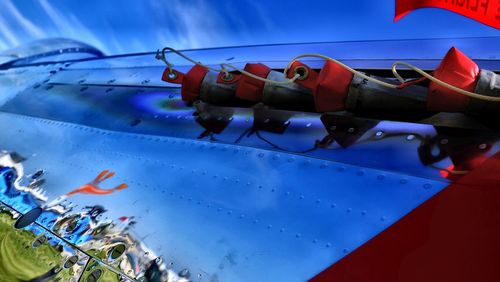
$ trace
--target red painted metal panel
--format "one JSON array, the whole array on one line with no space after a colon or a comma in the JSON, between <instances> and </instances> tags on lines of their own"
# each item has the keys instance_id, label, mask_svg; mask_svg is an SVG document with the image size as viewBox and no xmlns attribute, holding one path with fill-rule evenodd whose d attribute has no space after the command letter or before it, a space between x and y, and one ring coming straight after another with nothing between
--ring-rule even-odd
<instances>
[{"instance_id":1,"label":"red painted metal panel","mask_svg":"<svg viewBox=\"0 0 500 282\"><path fill-rule=\"evenodd\" d=\"M463 177L420 206L389 228L311 280L315 282L332 281L367 281L371 282L414 281L500 281L500 154L496 154L474 171Z\"/></svg>"}]
</instances>

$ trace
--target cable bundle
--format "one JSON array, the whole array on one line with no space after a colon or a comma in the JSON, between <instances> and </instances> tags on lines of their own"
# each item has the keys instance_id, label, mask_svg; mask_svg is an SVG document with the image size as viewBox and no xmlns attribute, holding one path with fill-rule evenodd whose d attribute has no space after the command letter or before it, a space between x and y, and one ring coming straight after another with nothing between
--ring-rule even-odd
<instances>
[{"instance_id":1,"label":"cable bundle","mask_svg":"<svg viewBox=\"0 0 500 282\"><path fill-rule=\"evenodd\" d=\"M221 68L212 68L195 61L176 50L167 47L157 53L156 58L165 62L167 67L163 74L162 79L167 82L181 84L182 99L189 102L200 100L209 103L234 106L261 103L283 109L323 112L330 112L342 110L356 110L415 111L438 111L478 113L497 111L500 107L500 94L500 78L493 72L486 70L480 70L477 64L456 48L451 48L435 71L430 74L411 64L404 62L395 62L391 68L395 78L380 78L355 70L332 58L317 54L303 54L292 59L282 72L277 72L262 64L246 64L243 70L230 64L221 64ZM165 51L172 51L196 65L185 74L175 70L165 57ZM400 64L422 75L422 79L404 80L396 70ZM298 60L307 57L323 58L326 62L319 72Z\"/></svg>"}]
</instances>

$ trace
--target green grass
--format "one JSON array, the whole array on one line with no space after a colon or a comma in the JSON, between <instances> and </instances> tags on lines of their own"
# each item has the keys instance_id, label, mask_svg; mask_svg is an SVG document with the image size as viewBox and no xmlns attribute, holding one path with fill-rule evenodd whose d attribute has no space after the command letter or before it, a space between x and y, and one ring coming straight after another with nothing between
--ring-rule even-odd
<instances>
[{"instance_id":1,"label":"green grass","mask_svg":"<svg viewBox=\"0 0 500 282\"><path fill-rule=\"evenodd\" d=\"M7 282L26 281L43 274L47 272L55 266L63 264L64 259L60 252L53 246L46 243L36 248L32 248L32 243L36 237L32 232L24 230L18 230L13 227L15 221L9 212L0 212L0 282ZM58 275L62 281L69 281L73 271L72 269L64 269Z\"/></svg>"},{"instance_id":2,"label":"green grass","mask_svg":"<svg viewBox=\"0 0 500 282\"><path fill-rule=\"evenodd\" d=\"M18 230L13 227L15 221L9 212L0 212L0 282L18 282L27 281L43 274L47 272L55 266L63 266L65 259L57 248L47 243L43 244L36 248L32 248L32 244L36 237L32 232L24 230ZM118 275L92 260L87 266L81 281L86 281L86 277L95 269L98 268L102 270L102 275L98 281L101 282L114 282L119 281ZM59 278L59 281L69 281L74 273L72 268L60 271L54 279ZM102 250L90 250L90 252L103 259L107 254Z\"/></svg>"}]
</instances>

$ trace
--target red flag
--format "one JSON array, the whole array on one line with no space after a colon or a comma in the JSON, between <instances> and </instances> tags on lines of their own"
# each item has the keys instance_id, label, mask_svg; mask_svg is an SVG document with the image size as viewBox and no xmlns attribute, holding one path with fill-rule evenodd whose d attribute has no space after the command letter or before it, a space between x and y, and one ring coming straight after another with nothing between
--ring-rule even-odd
<instances>
[{"instance_id":1,"label":"red flag","mask_svg":"<svg viewBox=\"0 0 500 282\"><path fill-rule=\"evenodd\" d=\"M500 30L500 0L396 0L396 11L394 21L397 21L404 16L415 9L424 8L432 8L430 7L446 9L470 18Z\"/></svg>"}]
</instances>

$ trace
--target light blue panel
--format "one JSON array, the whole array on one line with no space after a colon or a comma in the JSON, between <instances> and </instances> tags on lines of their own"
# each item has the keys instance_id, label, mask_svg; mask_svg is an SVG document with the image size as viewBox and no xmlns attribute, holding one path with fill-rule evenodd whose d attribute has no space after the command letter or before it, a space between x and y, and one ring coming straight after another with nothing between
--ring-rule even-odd
<instances>
[{"instance_id":1,"label":"light blue panel","mask_svg":"<svg viewBox=\"0 0 500 282\"><path fill-rule=\"evenodd\" d=\"M129 184L129 188L110 195L100 196L78 195L69 199L79 207L99 204L110 211L106 214L111 220L123 216L135 216L138 222L133 231L152 251L161 256L176 272L188 267L195 281L304 281L332 264L383 230L443 188L447 183L386 171L345 164L316 158L246 147L167 137L110 131L68 123L12 114L0 113L0 143L3 149L15 151L28 159L23 163L27 174L42 168L47 171L45 189L50 201L90 181L102 170L108 168L116 172L116 176L101 185L110 188L122 182Z\"/></svg>"}]
</instances>

